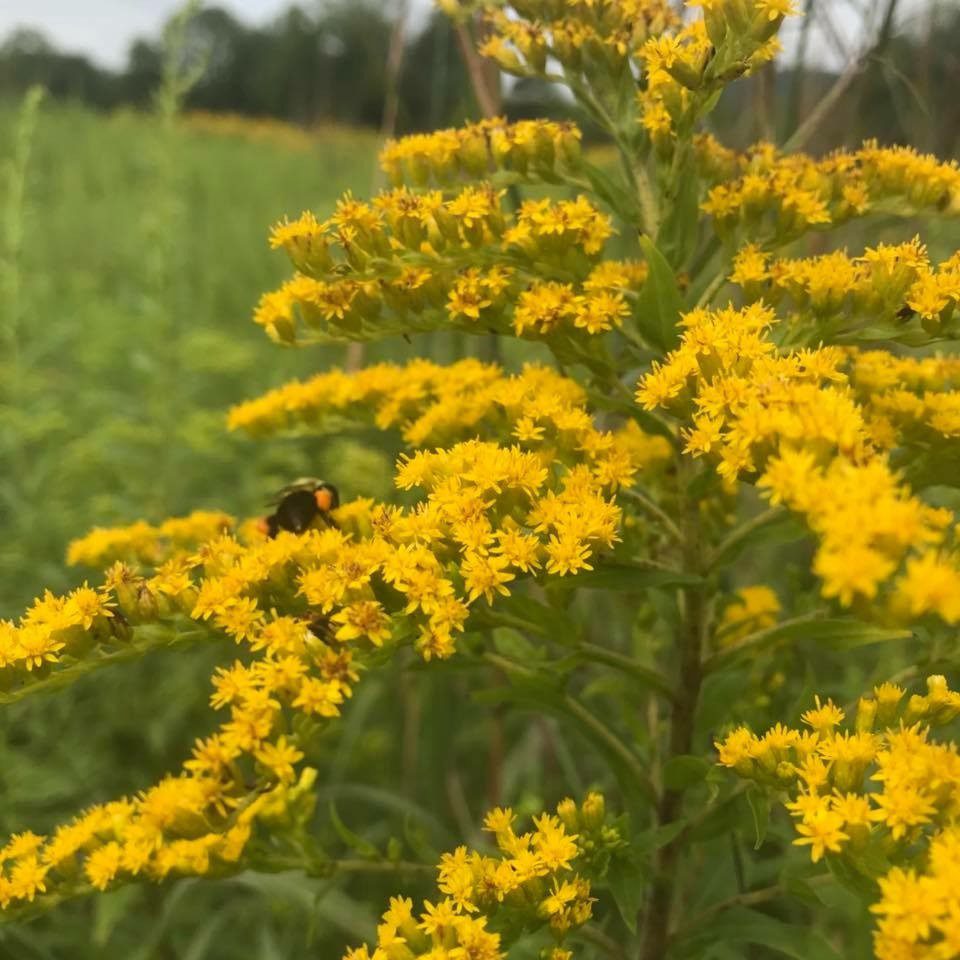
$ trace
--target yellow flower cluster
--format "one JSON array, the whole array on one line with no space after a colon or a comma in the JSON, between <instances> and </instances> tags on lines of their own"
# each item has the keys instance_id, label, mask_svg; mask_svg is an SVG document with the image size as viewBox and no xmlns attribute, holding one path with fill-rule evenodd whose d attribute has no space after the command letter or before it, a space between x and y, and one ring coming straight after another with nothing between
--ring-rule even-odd
<instances>
[{"instance_id":1,"label":"yellow flower cluster","mask_svg":"<svg viewBox=\"0 0 960 960\"><path fill-rule=\"evenodd\" d=\"M565 800L557 807L557 815L544 814L534 818L534 830L519 834L514 831L515 817L511 809L495 809L485 818L484 828L495 836L498 852L494 857L462 847L443 855L438 870L438 888L444 897L435 904L426 901L418 920L414 917L412 900L394 897L377 930L378 940L372 950L366 945L348 951L342 960L391 960L395 957L430 960L505 960L510 944L502 942L502 936L486 928L501 917L510 917L511 936L548 926L557 944L540 955L553 960L569 960L571 954L560 946L568 935L590 920L593 902L589 880L574 871L574 864L582 855L584 842L608 844L617 837L604 825L604 802L600 794L590 794L579 811L573 800ZM574 832L579 825L586 835Z\"/></svg>"},{"instance_id":2,"label":"yellow flower cluster","mask_svg":"<svg viewBox=\"0 0 960 960\"><path fill-rule=\"evenodd\" d=\"M851 258L843 250L807 259L774 259L757 245L747 245L736 256L731 280L743 287L746 298L784 307L797 335L837 342L865 330L865 336L877 340L879 324L890 325L888 338L918 344L929 339L928 335L952 335L960 323L960 254L955 254L937 267L931 264L925 247L918 238L906 243L867 248L861 257ZM923 329L907 325L915 314Z\"/></svg>"},{"instance_id":3,"label":"yellow flower cluster","mask_svg":"<svg viewBox=\"0 0 960 960\"><path fill-rule=\"evenodd\" d=\"M915 695L904 701L904 689L887 682L859 701L853 730L842 730L845 712L829 700L802 714L809 731L790 729L779 724L760 737L741 727L717 744L720 763L735 770L740 776L775 791L788 791L792 798L786 805L797 822L797 845L809 845L814 863L828 854L844 857L852 868L872 878L871 864L897 864L880 878L881 900L872 908L881 918L874 938L878 960L907 957L940 960L956 956L960 933L957 814L960 803L960 757L953 743L932 740L931 729L950 723L960 715L960 694L950 690L943 676L929 677L927 695Z\"/></svg>"},{"instance_id":4,"label":"yellow flower cluster","mask_svg":"<svg viewBox=\"0 0 960 960\"><path fill-rule=\"evenodd\" d=\"M932 613L951 623L960 622L960 569L956 519L950 511L930 507L914 496L876 449L883 446L870 435L871 418L858 403L844 370L848 354L835 347L779 353L767 332L776 320L772 311L758 302L740 310L697 310L685 315L682 344L641 381L637 400L649 409L663 406L691 425L684 430L687 453L719 457L718 472L729 483L742 476L753 477L774 505L781 503L802 515L821 541L813 569L823 581L824 594L848 605L859 599L874 600L881 585L896 578L888 602L894 614L918 617Z\"/></svg>"},{"instance_id":5,"label":"yellow flower cluster","mask_svg":"<svg viewBox=\"0 0 960 960\"><path fill-rule=\"evenodd\" d=\"M381 424L415 425L422 442L456 427L439 412L447 404L470 417L470 398L523 441L509 448L475 439L401 458L395 480L401 489L421 488L427 494L415 507L399 508L358 501L337 511L338 526L267 539L252 532L246 545L223 531L230 518L204 514L133 533L100 531L76 556L131 556L140 564L163 560L148 576L118 561L101 589L82 588L61 599L48 594L18 624L0 628L0 683L20 690L78 668L148 639L175 642L185 621L231 637L247 651L242 659L214 674L211 704L228 715L214 734L198 743L184 770L136 798L93 808L74 822L8 856L8 901L15 904L46 892L61 897L126 879L225 869L240 857L254 816L278 794L264 792L293 784L301 757L293 718L300 713L319 723L337 716L356 682L363 652L390 643L411 642L425 659L450 657L474 602L508 594L514 581L540 571L562 577L590 567L591 556L619 540L620 512L609 493L630 482L640 467L666 455L665 445L630 426L615 434L598 431L583 406L581 388L545 369L532 367L514 379L472 360L453 372L420 362L407 369L386 366L357 374L354 387L340 374L327 375L340 403L363 399ZM420 382L398 406L394 387Z\"/></svg>"},{"instance_id":6,"label":"yellow flower cluster","mask_svg":"<svg viewBox=\"0 0 960 960\"><path fill-rule=\"evenodd\" d=\"M204 134L242 139L257 142L264 142L290 150L307 151L318 148L321 143L329 143L331 138L358 140L357 132L347 127L338 128L329 124L321 129L312 129L267 117L253 117L236 114L195 110L185 113L181 120L188 129Z\"/></svg>"},{"instance_id":7,"label":"yellow flower cluster","mask_svg":"<svg viewBox=\"0 0 960 960\"><path fill-rule=\"evenodd\" d=\"M295 572L346 545L348 535L331 529L325 536L313 531L301 538L286 533L247 549L227 535L202 545L197 552L177 553L148 578L119 562L110 570L103 591L82 588L64 599L46 595L26 616L17 631L18 639L35 635L37 646L28 651L33 660L8 662L0 673L3 683L19 688L102 659L114 650L136 650L141 631L176 642L178 624L188 615L198 622L211 619L218 632L231 636L254 655L214 674L212 706L229 710L229 716L212 736L198 742L181 775L168 777L135 798L94 806L47 838L29 834L29 849L14 838L7 850L8 869L0 874L0 904L17 906L41 893L61 899L136 877L161 880L170 875L226 871L239 862L257 818L283 819L291 803L312 794L313 772L304 770L295 788L296 767L304 756L293 734L292 715L298 713L321 720L337 716L357 677L348 641L361 637L381 643L387 618L375 602L353 603L327 621L306 611L300 616L279 615L275 609L285 602L288 609L298 585Z\"/></svg>"},{"instance_id":8,"label":"yellow flower cluster","mask_svg":"<svg viewBox=\"0 0 960 960\"><path fill-rule=\"evenodd\" d=\"M873 601L882 585L890 582L889 613L908 619L934 614L951 624L960 621L960 604L956 590L960 585L960 566L954 534L955 518L950 511L930 507L911 494L883 459L875 458L861 464L840 455L821 468L810 451L783 451L771 460L759 484L768 490L773 503L782 503L802 514L821 541L814 562L814 572L824 581L823 594L848 605L859 599Z\"/></svg>"},{"instance_id":9,"label":"yellow flower cluster","mask_svg":"<svg viewBox=\"0 0 960 960\"><path fill-rule=\"evenodd\" d=\"M253 317L273 339L287 343L304 339L298 327L304 324L313 339L364 339L452 325L473 332L510 329L512 305L519 298L535 299L538 289L551 282L568 293L573 306L558 313L555 321L513 323L532 335L545 333L565 319L570 331L600 332L619 324L629 312L624 293L642 283L643 269L636 264L596 263L613 230L611 221L582 196L572 201L527 200L513 216L503 209L501 192L488 185L466 187L450 198L439 191L412 193L403 187L380 195L372 204L343 199L330 219L321 223L310 213L274 227L270 245L286 251L299 272L279 289L262 297Z\"/></svg>"},{"instance_id":10,"label":"yellow flower cluster","mask_svg":"<svg viewBox=\"0 0 960 960\"><path fill-rule=\"evenodd\" d=\"M229 426L259 436L296 428L326 430L348 423L373 423L381 429L398 429L411 447L439 446L477 436L547 449L551 459L587 459L600 481L613 487L629 484L636 472L669 460L672 448L664 438L643 433L633 421L613 433L599 431L586 411L584 390L574 381L546 367L527 365L519 375L507 376L499 367L468 359L446 366L419 359L406 365L379 364L350 375L336 370L318 375L305 383L293 382L233 409Z\"/></svg>"},{"instance_id":11,"label":"yellow flower cluster","mask_svg":"<svg viewBox=\"0 0 960 960\"><path fill-rule=\"evenodd\" d=\"M925 868L895 868L879 881L882 897L871 909L881 917L874 939L874 947L877 960L897 960L907 957L917 960L950 960L960 955L960 828L947 828L930 841Z\"/></svg>"},{"instance_id":12,"label":"yellow flower cluster","mask_svg":"<svg viewBox=\"0 0 960 960\"><path fill-rule=\"evenodd\" d=\"M17 624L0 620L0 690L7 690L16 685L24 671L32 674L59 660L61 651L78 642L86 645L100 642L111 643L125 640L123 625L115 618L110 596L103 591L85 585L62 597L57 597L48 591L42 598L37 599Z\"/></svg>"},{"instance_id":13,"label":"yellow flower cluster","mask_svg":"<svg viewBox=\"0 0 960 960\"><path fill-rule=\"evenodd\" d=\"M960 358L943 356L913 357L899 357L884 351L863 351L852 354L850 377L860 401L869 412L871 434L877 444L890 448L907 445L928 445L942 439L960 437Z\"/></svg>"},{"instance_id":14,"label":"yellow flower cluster","mask_svg":"<svg viewBox=\"0 0 960 960\"><path fill-rule=\"evenodd\" d=\"M239 863L259 824L267 828L290 818L311 794L316 772L307 768L298 783L283 782L240 800L222 794L214 784L186 776L167 778L136 797L94 806L47 837L29 831L13 836L0 851L0 910L14 909L47 897L57 900L107 888L119 878L137 877L158 882L174 877L237 872Z\"/></svg>"},{"instance_id":15,"label":"yellow flower cluster","mask_svg":"<svg viewBox=\"0 0 960 960\"><path fill-rule=\"evenodd\" d=\"M555 182L566 174L575 173L580 165L581 131L572 123L543 120L526 120L513 123L497 118L454 128L409 136L387 143L380 155L381 167L395 186L410 185L421 187L432 185L446 186L461 180L485 180L500 171L513 174L522 179L530 178Z\"/></svg>"},{"instance_id":16,"label":"yellow flower cluster","mask_svg":"<svg viewBox=\"0 0 960 960\"><path fill-rule=\"evenodd\" d=\"M689 5L703 7L704 17L688 23L675 33L667 33L649 38L640 50L646 84L639 92L640 122L659 151L663 153L671 149L679 135L688 136L696 121L711 108L715 91L772 59L780 49L776 34L786 16L796 13L791 0L702 0Z\"/></svg>"},{"instance_id":17,"label":"yellow flower cluster","mask_svg":"<svg viewBox=\"0 0 960 960\"><path fill-rule=\"evenodd\" d=\"M748 160L748 155L740 153L723 145L711 133L701 132L693 135L692 142L696 169L701 179L707 184L712 185L735 179L741 174Z\"/></svg>"},{"instance_id":18,"label":"yellow flower cluster","mask_svg":"<svg viewBox=\"0 0 960 960\"><path fill-rule=\"evenodd\" d=\"M776 593L769 587L764 585L755 585L739 589L725 608L717 628L717 643L722 647L733 645L753 633L771 627L776 623L782 608Z\"/></svg>"},{"instance_id":19,"label":"yellow flower cluster","mask_svg":"<svg viewBox=\"0 0 960 960\"><path fill-rule=\"evenodd\" d=\"M68 548L67 559L71 565L83 565L101 568L114 561L121 560L157 566L176 552L205 542L234 529L235 520L227 514L213 511L196 511L187 517L169 519L157 526L141 521L128 526L113 528L95 528L89 534L72 542Z\"/></svg>"},{"instance_id":20,"label":"yellow flower cluster","mask_svg":"<svg viewBox=\"0 0 960 960\"><path fill-rule=\"evenodd\" d=\"M932 155L923 155L908 147L881 147L869 141L859 151L838 151L818 160L800 153L781 154L770 144L758 144L743 162L744 171L738 179L714 186L701 209L713 217L715 230L723 237L733 236L740 228L748 238L764 244L782 244L813 228L832 226L869 212L909 213L923 209L960 214L960 168L956 161L942 162Z\"/></svg>"},{"instance_id":21,"label":"yellow flower cluster","mask_svg":"<svg viewBox=\"0 0 960 960\"><path fill-rule=\"evenodd\" d=\"M772 58L780 47L775 37L784 18L796 11L789 0L710 0L692 5L704 7L704 17L685 24L667 0L537 0L506 4L487 0L468 7L486 10L487 38L480 52L496 61L504 70L519 76L539 76L568 82L582 97L599 121L612 128L613 118L622 107L617 101L619 91L639 73L643 81L638 97L641 123L659 150L671 146L678 132L689 133L696 120L713 106L712 93ZM443 5L456 11L466 5L451 2Z\"/></svg>"},{"instance_id":22,"label":"yellow flower cluster","mask_svg":"<svg viewBox=\"0 0 960 960\"><path fill-rule=\"evenodd\" d=\"M678 17L668 0L571 0L526 0L508 5L510 10L494 0L484 0L479 6L487 11L488 38L481 48L481 53L497 61L504 70L520 76L547 75L550 60L560 65L568 77L582 78L589 73L591 79L605 67L611 74L620 74L648 38L659 34L678 23Z\"/></svg>"}]
</instances>

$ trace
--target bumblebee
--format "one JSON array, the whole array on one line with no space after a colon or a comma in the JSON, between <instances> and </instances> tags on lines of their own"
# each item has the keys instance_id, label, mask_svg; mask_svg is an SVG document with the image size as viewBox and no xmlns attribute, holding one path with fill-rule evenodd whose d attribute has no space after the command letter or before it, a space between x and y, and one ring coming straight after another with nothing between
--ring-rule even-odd
<instances>
[{"instance_id":1,"label":"bumblebee","mask_svg":"<svg viewBox=\"0 0 960 960\"><path fill-rule=\"evenodd\" d=\"M313 478L302 478L281 489L271 503L274 508L273 512L261 520L260 526L265 535L272 539L282 530L299 534L310 528L318 521L332 527L337 525L330 514L340 506L339 492L333 484Z\"/></svg>"}]
</instances>

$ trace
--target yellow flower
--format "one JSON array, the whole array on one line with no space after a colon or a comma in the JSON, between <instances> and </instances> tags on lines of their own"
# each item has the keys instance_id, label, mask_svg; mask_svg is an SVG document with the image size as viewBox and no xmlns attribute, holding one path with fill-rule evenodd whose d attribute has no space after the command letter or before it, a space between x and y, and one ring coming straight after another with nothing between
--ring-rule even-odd
<instances>
[{"instance_id":1,"label":"yellow flower","mask_svg":"<svg viewBox=\"0 0 960 960\"><path fill-rule=\"evenodd\" d=\"M801 715L801 719L821 736L826 736L845 719L845 714L843 710L835 705L832 700L828 700L825 704L821 704L819 696L815 697L816 709L807 711Z\"/></svg>"},{"instance_id":2,"label":"yellow flower","mask_svg":"<svg viewBox=\"0 0 960 960\"><path fill-rule=\"evenodd\" d=\"M818 862L826 852L839 852L842 848L843 842L849 839L849 835L843 832L844 817L822 805L815 809L807 812L796 830L802 835L795 840L794 845L811 845L811 858L814 863Z\"/></svg>"},{"instance_id":3,"label":"yellow flower","mask_svg":"<svg viewBox=\"0 0 960 960\"><path fill-rule=\"evenodd\" d=\"M338 680L323 681L316 678L308 677L303 680L297 696L293 701L293 706L308 714L315 714L322 717L335 717L340 715L339 707L344 701L344 687Z\"/></svg>"},{"instance_id":4,"label":"yellow flower","mask_svg":"<svg viewBox=\"0 0 960 960\"><path fill-rule=\"evenodd\" d=\"M115 841L111 841L95 850L84 861L84 871L90 883L99 890L103 891L108 887L121 869L122 851L121 846Z\"/></svg>"},{"instance_id":5,"label":"yellow flower","mask_svg":"<svg viewBox=\"0 0 960 960\"><path fill-rule=\"evenodd\" d=\"M295 766L303 757L303 752L290 743L286 737L281 737L274 743L264 743L256 751L254 755L259 763L268 768L279 783L292 783L295 778Z\"/></svg>"},{"instance_id":6,"label":"yellow flower","mask_svg":"<svg viewBox=\"0 0 960 960\"><path fill-rule=\"evenodd\" d=\"M482 596L491 604L496 594L509 595L510 591L505 584L515 579L515 575L507 569L511 561L505 556L486 555L474 552L468 552L459 566L470 603Z\"/></svg>"},{"instance_id":7,"label":"yellow flower","mask_svg":"<svg viewBox=\"0 0 960 960\"><path fill-rule=\"evenodd\" d=\"M338 640L348 641L364 637L376 646L381 646L390 636L390 620L378 601L358 601L343 608L331 617L332 622L340 625L334 634Z\"/></svg>"}]
</instances>

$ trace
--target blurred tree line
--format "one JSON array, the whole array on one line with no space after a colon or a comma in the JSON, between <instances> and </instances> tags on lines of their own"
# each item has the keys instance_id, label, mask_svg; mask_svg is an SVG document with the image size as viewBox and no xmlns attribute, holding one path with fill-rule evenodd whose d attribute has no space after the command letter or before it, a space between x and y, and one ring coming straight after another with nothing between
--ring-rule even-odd
<instances>
[{"instance_id":1,"label":"blurred tree line","mask_svg":"<svg viewBox=\"0 0 960 960\"><path fill-rule=\"evenodd\" d=\"M266 26L250 26L216 5L199 11L189 26L187 54L205 67L202 77L186 98L185 108L276 118L302 124L333 122L375 127L381 124L391 82L388 66L400 2L393 0L320 0L309 6L293 5ZM884 0L879 33L842 76L843 95L821 121L809 145L816 150L858 142L869 134L885 142L907 142L949 157L960 148L960 116L955 92L960 82L960 4L928 2L931 17L913 16L911 28L897 33L894 15L898 0ZM59 51L35 30L19 30L0 45L0 94L20 94L32 84L43 84L52 96L80 101L101 109L148 106L162 72L162 39L139 39L131 45L126 67L120 71L105 70L84 57ZM478 112L454 31L447 19L437 13L418 32L403 34L405 50L395 93L398 130L406 132L456 123ZM784 140L836 87L838 75L805 65L808 44L802 37L795 61L737 88L717 123L738 146L762 136ZM502 109L513 117L569 114L572 106L529 80L513 84ZM830 2L805 0L801 30L829 12Z\"/></svg>"},{"instance_id":2,"label":"blurred tree line","mask_svg":"<svg viewBox=\"0 0 960 960\"><path fill-rule=\"evenodd\" d=\"M327 0L309 8L294 4L266 26L249 25L216 5L203 8L189 22L185 55L204 66L203 75L187 96L184 108L280 119L301 124L333 122L364 126L380 126L388 83L387 64L395 13L393 4L379 0ZM116 72L100 67L83 56L61 52L36 30L20 29L0 44L0 95L18 95L35 83L44 86L52 97L80 101L105 111L122 106L148 107L160 81L163 62L162 38L139 38L131 45L125 69ZM473 111L471 90L449 19L436 13L419 32L407 38L402 72L398 78L398 123L402 130L426 129L457 122Z\"/></svg>"}]
</instances>

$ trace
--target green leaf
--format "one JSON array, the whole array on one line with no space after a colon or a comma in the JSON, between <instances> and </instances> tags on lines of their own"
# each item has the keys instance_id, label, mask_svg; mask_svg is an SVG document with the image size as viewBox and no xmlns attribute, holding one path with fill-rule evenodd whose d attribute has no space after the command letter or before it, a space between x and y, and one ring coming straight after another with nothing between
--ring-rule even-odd
<instances>
[{"instance_id":1,"label":"green leaf","mask_svg":"<svg viewBox=\"0 0 960 960\"><path fill-rule=\"evenodd\" d=\"M137 949L129 954L130 960L149 960L167 935L168 931L180 915L181 905L185 900L189 902L190 898L194 893L197 882L196 878L187 878L177 882L164 898L159 913L154 915L153 921L147 929L140 931Z\"/></svg>"},{"instance_id":2,"label":"green leaf","mask_svg":"<svg viewBox=\"0 0 960 960\"><path fill-rule=\"evenodd\" d=\"M530 642L520 631L511 627L496 627L492 632L493 643L496 651L510 658L523 662L529 662L543 659L543 651Z\"/></svg>"},{"instance_id":3,"label":"green leaf","mask_svg":"<svg viewBox=\"0 0 960 960\"><path fill-rule=\"evenodd\" d=\"M821 908L828 903L821 895L817 888L809 882L817 867L807 862L801 864L791 863L786 865L780 873L780 882L786 891L810 906L816 908Z\"/></svg>"},{"instance_id":4,"label":"green leaf","mask_svg":"<svg viewBox=\"0 0 960 960\"><path fill-rule=\"evenodd\" d=\"M531 670L522 677L512 673L508 674L509 685L500 686L476 691L470 695L476 702L492 704L501 703L513 703L519 706L530 708L537 708L565 714L561 686L562 678L542 670Z\"/></svg>"},{"instance_id":5,"label":"green leaf","mask_svg":"<svg viewBox=\"0 0 960 960\"><path fill-rule=\"evenodd\" d=\"M913 489L920 490L935 486L960 487L960 453L955 444L948 445L941 442L924 451L911 450L912 455L904 467L904 474L907 481Z\"/></svg>"},{"instance_id":6,"label":"green leaf","mask_svg":"<svg viewBox=\"0 0 960 960\"><path fill-rule=\"evenodd\" d=\"M708 669L712 674L724 669L745 656L754 656L759 652L784 641L800 644L806 643L826 646L832 649L843 651L878 643L900 641L913 638L914 634L910 630L885 628L851 619L830 618L820 619L802 617L751 634L729 651L722 651L711 659Z\"/></svg>"},{"instance_id":7,"label":"green leaf","mask_svg":"<svg viewBox=\"0 0 960 960\"><path fill-rule=\"evenodd\" d=\"M580 573L566 581L570 586L591 589L603 589L623 592L630 591L641 591L654 588L693 586L702 582L701 578L684 572L618 564L599 566L594 570Z\"/></svg>"},{"instance_id":8,"label":"green leaf","mask_svg":"<svg viewBox=\"0 0 960 960\"><path fill-rule=\"evenodd\" d=\"M668 211L657 235L657 244L667 260L679 268L686 264L696 247L699 232L700 216L699 204L700 194L700 183L692 164L687 164L685 170L680 173L678 195L667 205Z\"/></svg>"},{"instance_id":9,"label":"green leaf","mask_svg":"<svg viewBox=\"0 0 960 960\"><path fill-rule=\"evenodd\" d=\"M377 917L366 904L359 902L336 888L329 880L306 876L302 871L287 871L280 873L263 873L247 870L232 878L230 882L252 890L269 903L296 907L309 917L318 914L324 923L344 932L352 940L365 940L375 932ZM150 953L151 959L156 954Z\"/></svg>"},{"instance_id":10,"label":"green leaf","mask_svg":"<svg viewBox=\"0 0 960 960\"><path fill-rule=\"evenodd\" d=\"M355 851L359 856L371 859L380 859L380 853L374 845L348 828L339 816L335 803L331 800L329 804L330 819L335 831L347 847Z\"/></svg>"},{"instance_id":11,"label":"green leaf","mask_svg":"<svg viewBox=\"0 0 960 960\"><path fill-rule=\"evenodd\" d=\"M682 792L701 782L705 779L712 768L710 764L701 757L690 755L679 755L670 758L664 766L663 771L663 781L666 788L673 791Z\"/></svg>"},{"instance_id":12,"label":"green leaf","mask_svg":"<svg viewBox=\"0 0 960 960\"><path fill-rule=\"evenodd\" d=\"M222 913L213 913L205 918L192 932L192 936L185 951L181 954L182 960L201 960L208 955L211 946L220 932L221 927L227 922L228 918Z\"/></svg>"},{"instance_id":13,"label":"green leaf","mask_svg":"<svg viewBox=\"0 0 960 960\"><path fill-rule=\"evenodd\" d=\"M839 954L818 934L808 928L789 924L761 912L741 907L733 907L724 911L690 934L678 938L670 952L671 957L700 957L716 942L725 944L746 943L766 947L781 955L800 960L839 960Z\"/></svg>"},{"instance_id":14,"label":"green leaf","mask_svg":"<svg viewBox=\"0 0 960 960\"><path fill-rule=\"evenodd\" d=\"M388 861L395 862L400 861L403 856L404 846L402 841L398 837L392 836L388 840L386 853Z\"/></svg>"},{"instance_id":15,"label":"green leaf","mask_svg":"<svg viewBox=\"0 0 960 960\"><path fill-rule=\"evenodd\" d=\"M563 688L566 678L556 672L556 663L551 663L549 669L533 669L523 666L521 672L508 671L510 684L473 693L471 698L480 703L511 703L519 707L549 713L575 729L604 759L618 780L628 809L634 804L639 808L647 808L651 801L653 791L642 770L638 776L639 759L629 760L586 716L582 707L564 693Z\"/></svg>"},{"instance_id":16,"label":"green leaf","mask_svg":"<svg viewBox=\"0 0 960 960\"><path fill-rule=\"evenodd\" d=\"M649 868L646 863L631 853L616 857L611 863L606 874L606 883L625 925L631 933L636 933L638 918L648 884Z\"/></svg>"},{"instance_id":17,"label":"green leaf","mask_svg":"<svg viewBox=\"0 0 960 960\"><path fill-rule=\"evenodd\" d=\"M487 620L493 624L510 625L554 639L574 640L579 633L579 624L565 611L539 601L527 595L517 593L498 599L494 608L477 607L475 614L478 620Z\"/></svg>"},{"instance_id":18,"label":"green leaf","mask_svg":"<svg viewBox=\"0 0 960 960\"><path fill-rule=\"evenodd\" d=\"M896 641L911 639L914 635L910 630L885 628L855 620L837 619L812 620L808 623L787 626L779 631L778 638L812 642L829 646L834 649L851 649L876 643Z\"/></svg>"},{"instance_id":19,"label":"green leaf","mask_svg":"<svg viewBox=\"0 0 960 960\"><path fill-rule=\"evenodd\" d=\"M831 873L843 887L856 895L866 904L874 903L879 898L879 887L876 881L865 875L854 867L845 857L827 854L825 861Z\"/></svg>"},{"instance_id":20,"label":"green leaf","mask_svg":"<svg viewBox=\"0 0 960 960\"><path fill-rule=\"evenodd\" d=\"M613 177L601 168L589 163L583 162L583 170L597 195L620 216L636 225L642 222L642 215L636 199L623 183Z\"/></svg>"},{"instance_id":21,"label":"green leaf","mask_svg":"<svg viewBox=\"0 0 960 960\"><path fill-rule=\"evenodd\" d=\"M438 862L440 854L430 841L427 833L422 824L407 816L404 820L404 838L408 847L419 861L426 863Z\"/></svg>"},{"instance_id":22,"label":"green leaf","mask_svg":"<svg viewBox=\"0 0 960 960\"><path fill-rule=\"evenodd\" d=\"M645 339L665 352L669 352L678 344L680 337L679 320L683 307L683 301L678 288L673 268L649 237L642 236L640 243L649 267L648 277L638 299L636 308L638 329Z\"/></svg>"},{"instance_id":23,"label":"green leaf","mask_svg":"<svg viewBox=\"0 0 960 960\"><path fill-rule=\"evenodd\" d=\"M99 948L106 947L118 923L129 913L134 909L133 904L141 895L141 891L135 887L121 887L115 890L103 893L94 900L94 920L91 938L94 944Z\"/></svg>"},{"instance_id":24,"label":"green leaf","mask_svg":"<svg viewBox=\"0 0 960 960\"><path fill-rule=\"evenodd\" d=\"M691 827L688 838L691 843L703 843L720 836L728 835L742 823L742 806L739 802L739 795L731 794L716 801L709 813L699 819L696 826Z\"/></svg>"},{"instance_id":25,"label":"green leaf","mask_svg":"<svg viewBox=\"0 0 960 960\"><path fill-rule=\"evenodd\" d=\"M763 546L777 546L798 541L811 534L809 528L797 517L788 513L777 516L771 516L769 521L757 524L744 535L733 539L712 558L712 565L716 567L722 564L728 564L748 547Z\"/></svg>"},{"instance_id":26,"label":"green leaf","mask_svg":"<svg viewBox=\"0 0 960 960\"><path fill-rule=\"evenodd\" d=\"M764 842L769 824L770 808L770 802L766 791L757 787L751 787L747 792L746 797L753 819L755 834L755 850L759 850Z\"/></svg>"},{"instance_id":27,"label":"green leaf","mask_svg":"<svg viewBox=\"0 0 960 960\"><path fill-rule=\"evenodd\" d=\"M684 819L679 819L670 823L647 830L633 836L630 841L630 846L636 853L649 855L669 844L687 828L688 822Z\"/></svg>"}]
</instances>

